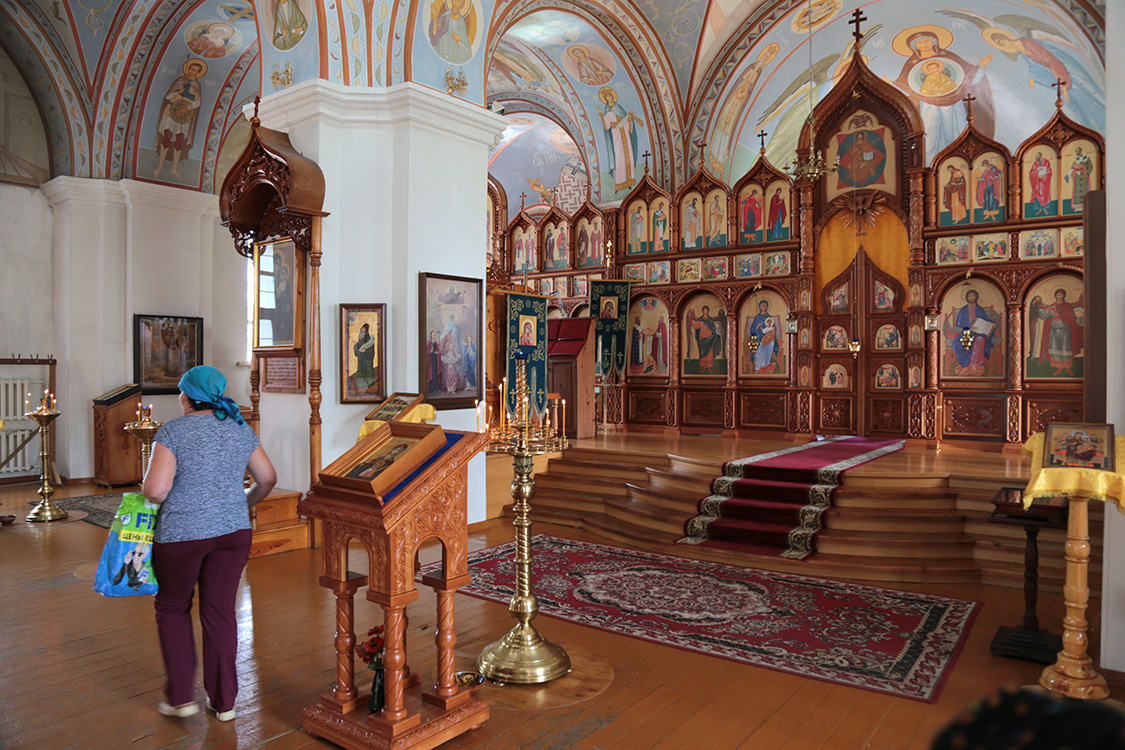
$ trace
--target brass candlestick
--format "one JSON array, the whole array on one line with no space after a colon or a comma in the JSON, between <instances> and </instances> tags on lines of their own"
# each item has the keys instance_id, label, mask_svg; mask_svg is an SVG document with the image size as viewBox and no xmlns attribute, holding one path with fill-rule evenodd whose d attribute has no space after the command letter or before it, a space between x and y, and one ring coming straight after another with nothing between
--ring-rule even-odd
<instances>
[{"instance_id":1,"label":"brass candlestick","mask_svg":"<svg viewBox=\"0 0 1125 750\"><path fill-rule=\"evenodd\" d=\"M152 419L151 415L152 409L151 404L148 408L141 406L137 413L139 421L125 424L124 429L132 435L141 441L142 451L142 479L147 472L151 456L152 444L156 435L163 423Z\"/></svg>"},{"instance_id":2,"label":"brass candlestick","mask_svg":"<svg viewBox=\"0 0 1125 750\"><path fill-rule=\"evenodd\" d=\"M486 677L495 681L522 684L538 684L558 678L570 671L571 665L569 657L563 648L546 640L530 622L538 615L538 598L531 592L530 501L534 494L533 457L546 452L566 449L567 443L560 419L554 424L533 424L527 380L527 354L519 351L516 356L516 411L511 418L491 430L489 452L512 454L515 474L511 487L516 517L513 523L516 531L516 590L508 605L516 624L503 638L485 648L477 660L478 670ZM500 408L507 410L507 403L502 403Z\"/></svg>"},{"instance_id":3,"label":"brass candlestick","mask_svg":"<svg viewBox=\"0 0 1125 750\"><path fill-rule=\"evenodd\" d=\"M62 414L50 405L47 397L42 397L38 408L24 414L26 418L34 420L39 426L41 441L40 459L41 463L40 486L37 491L42 499L25 518L30 522L48 522L67 518L68 513L50 500L54 490L50 483L50 455L49 444L50 424Z\"/></svg>"}]
</instances>

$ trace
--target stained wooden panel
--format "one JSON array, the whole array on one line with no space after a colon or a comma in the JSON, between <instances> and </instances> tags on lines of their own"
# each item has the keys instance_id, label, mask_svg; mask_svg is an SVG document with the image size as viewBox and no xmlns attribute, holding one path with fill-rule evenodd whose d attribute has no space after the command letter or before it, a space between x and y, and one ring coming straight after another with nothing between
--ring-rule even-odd
<instances>
[{"instance_id":1,"label":"stained wooden panel","mask_svg":"<svg viewBox=\"0 0 1125 750\"><path fill-rule=\"evenodd\" d=\"M778 393L748 393L742 392L739 397L739 427L767 427L785 429L787 421L786 397L784 392Z\"/></svg>"},{"instance_id":2,"label":"stained wooden panel","mask_svg":"<svg viewBox=\"0 0 1125 750\"><path fill-rule=\"evenodd\" d=\"M683 403L683 425L690 426L724 427L724 393L721 389L711 391L686 391L682 393Z\"/></svg>"},{"instance_id":3,"label":"stained wooden panel","mask_svg":"<svg viewBox=\"0 0 1125 750\"><path fill-rule=\"evenodd\" d=\"M819 402L818 431L854 431L854 420L853 416L854 398L850 396L833 396L829 397L820 397Z\"/></svg>"},{"instance_id":4,"label":"stained wooden panel","mask_svg":"<svg viewBox=\"0 0 1125 750\"><path fill-rule=\"evenodd\" d=\"M662 389L636 389L630 388L628 392L628 422L647 424L665 424L667 417L666 392Z\"/></svg>"},{"instance_id":5,"label":"stained wooden panel","mask_svg":"<svg viewBox=\"0 0 1125 750\"><path fill-rule=\"evenodd\" d=\"M946 436L964 436L998 438L1003 439L1005 431L1005 410L1003 397L963 397L947 396L944 402L944 416L943 431Z\"/></svg>"},{"instance_id":6,"label":"stained wooden panel","mask_svg":"<svg viewBox=\"0 0 1125 750\"><path fill-rule=\"evenodd\" d=\"M882 398L874 397L869 400L869 416L868 423L872 432L886 432L900 435L905 433L906 420L905 397Z\"/></svg>"},{"instance_id":7,"label":"stained wooden panel","mask_svg":"<svg viewBox=\"0 0 1125 750\"><path fill-rule=\"evenodd\" d=\"M1084 411L1082 401L1076 399L1068 400L1052 398L1027 398L1027 418L1026 422L1028 435L1043 431L1048 423L1055 422L1084 422Z\"/></svg>"}]
</instances>

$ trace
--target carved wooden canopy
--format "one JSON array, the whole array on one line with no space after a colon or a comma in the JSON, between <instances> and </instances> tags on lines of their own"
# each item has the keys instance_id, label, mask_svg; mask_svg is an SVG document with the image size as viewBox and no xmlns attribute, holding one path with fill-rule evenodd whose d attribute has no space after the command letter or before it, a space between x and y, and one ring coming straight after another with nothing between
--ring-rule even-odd
<instances>
[{"instance_id":1,"label":"carved wooden canopy","mask_svg":"<svg viewBox=\"0 0 1125 750\"><path fill-rule=\"evenodd\" d=\"M261 127L256 112L251 121L251 134L243 152L224 180L220 193L220 211L222 223L231 231L238 253L252 258L254 242L272 237L288 236L306 251L311 249L311 217L328 215L322 209L325 186L323 173L315 162L297 152L290 142L288 134Z\"/></svg>"}]
</instances>

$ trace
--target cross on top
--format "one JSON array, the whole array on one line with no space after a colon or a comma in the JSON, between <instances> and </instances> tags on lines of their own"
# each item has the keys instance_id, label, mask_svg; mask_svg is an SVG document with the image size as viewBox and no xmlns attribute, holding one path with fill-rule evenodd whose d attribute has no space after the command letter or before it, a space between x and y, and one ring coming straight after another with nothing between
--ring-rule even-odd
<instances>
[{"instance_id":1,"label":"cross on top","mask_svg":"<svg viewBox=\"0 0 1125 750\"><path fill-rule=\"evenodd\" d=\"M524 210L526 194L525 192L521 193L520 197L521 205L521 211L523 211Z\"/></svg>"},{"instance_id":2,"label":"cross on top","mask_svg":"<svg viewBox=\"0 0 1125 750\"><path fill-rule=\"evenodd\" d=\"M651 156L650 152L646 150L642 155L642 157L645 161L645 173L648 174L649 170L648 160Z\"/></svg>"},{"instance_id":3,"label":"cross on top","mask_svg":"<svg viewBox=\"0 0 1125 750\"><path fill-rule=\"evenodd\" d=\"M261 98L260 95L255 95L254 102L254 113L251 119L251 123L256 126L260 124L259 111L259 107Z\"/></svg>"},{"instance_id":4,"label":"cross on top","mask_svg":"<svg viewBox=\"0 0 1125 750\"><path fill-rule=\"evenodd\" d=\"M1055 83L1051 84L1051 86L1056 88L1057 91L1056 106L1060 108L1062 107L1063 99L1063 87L1067 85L1067 82L1060 78L1058 78Z\"/></svg>"},{"instance_id":5,"label":"cross on top","mask_svg":"<svg viewBox=\"0 0 1125 750\"><path fill-rule=\"evenodd\" d=\"M857 51L861 44L863 35L860 29L860 24L868 19L858 7L852 14L852 20L848 23L856 28L853 33Z\"/></svg>"},{"instance_id":6,"label":"cross on top","mask_svg":"<svg viewBox=\"0 0 1125 750\"><path fill-rule=\"evenodd\" d=\"M965 103L967 122L972 123L974 119L972 111L972 102L978 99L970 93L965 96L963 100Z\"/></svg>"},{"instance_id":7,"label":"cross on top","mask_svg":"<svg viewBox=\"0 0 1125 750\"><path fill-rule=\"evenodd\" d=\"M760 140L760 149L764 154L765 146L765 139L768 134L763 128L756 135Z\"/></svg>"}]
</instances>

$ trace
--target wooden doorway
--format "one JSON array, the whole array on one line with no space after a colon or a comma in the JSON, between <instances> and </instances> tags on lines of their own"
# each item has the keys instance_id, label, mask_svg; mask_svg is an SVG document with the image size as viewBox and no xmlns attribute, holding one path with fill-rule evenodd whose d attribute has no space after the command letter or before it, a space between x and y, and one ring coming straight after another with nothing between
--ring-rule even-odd
<instances>
[{"instance_id":1,"label":"wooden doorway","mask_svg":"<svg viewBox=\"0 0 1125 750\"><path fill-rule=\"evenodd\" d=\"M820 298L822 314L818 317L817 368L819 405L815 410L817 433L902 436L906 429L906 296L903 284L880 268L860 246L851 264L822 288Z\"/></svg>"}]
</instances>

